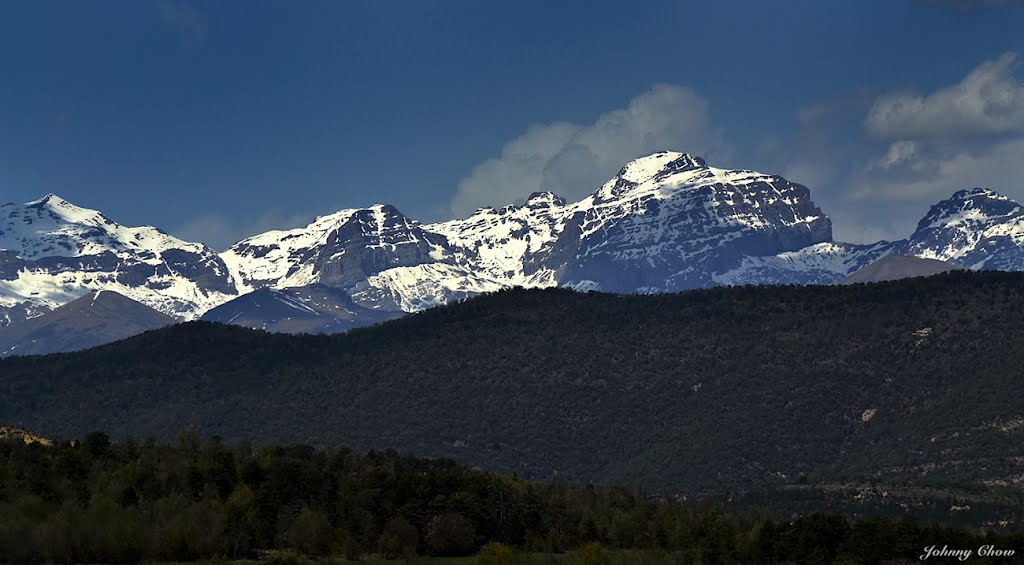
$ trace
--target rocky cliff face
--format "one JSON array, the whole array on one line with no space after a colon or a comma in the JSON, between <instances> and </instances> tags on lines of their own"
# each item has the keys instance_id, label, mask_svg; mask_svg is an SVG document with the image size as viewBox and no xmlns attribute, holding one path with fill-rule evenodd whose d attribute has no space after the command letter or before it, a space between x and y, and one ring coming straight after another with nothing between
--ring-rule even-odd
<instances>
[{"instance_id":1,"label":"rocky cliff face","mask_svg":"<svg viewBox=\"0 0 1024 565\"><path fill-rule=\"evenodd\" d=\"M51 310L91 291L112 290L178 319L193 319L209 308L237 296L236 286L225 264L214 251L201 244L184 242L152 227L137 228L121 226L97 211L80 208L52 194L24 205L8 204L0 206L0 309L0 317L12 322L24 315L29 316Z\"/></svg>"},{"instance_id":2,"label":"rocky cliff face","mask_svg":"<svg viewBox=\"0 0 1024 565\"><path fill-rule=\"evenodd\" d=\"M445 237L425 229L417 222L408 218L391 205L376 205L366 209L345 210L319 218L304 228L286 231L272 231L249 238L231 247L223 256L232 269L243 292L266 287L283 288L321 285L346 290L358 306L370 309L392 311L412 311L476 293L499 289L501 285L476 274L470 265L457 265L454 251Z\"/></svg>"},{"instance_id":3,"label":"rocky cliff face","mask_svg":"<svg viewBox=\"0 0 1024 565\"><path fill-rule=\"evenodd\" d=\"M1024 270L1024 212L1017 203L989 189L962 190L931 208L909 239L864 245L832 241L831 221L812 201L809 189L777 175L712 167L699 157L667 150L631 161L618 174L585 198L573 203L547 191L533 194L522 204L480 209L466 218L422 225L388 204L337 211L298 229L270 231L238 242L220 256L203 245L181 241L151 227L123 227L95 211L80 208L52 195L24 205L0 206L0 326L42 314L92 290L113 290L179 319L191 319L238 296L262 289L326 289L343 293L328 302L390 315L345 317L345 325L380 319L511 286L539 287L556 286L629 293L666 292L724 284L832 284L887 254L937 259L976 269ZM256 311L263 302L281 303L273 293L233 305L229 318L249 307L241 318L254 327L287 327L278 312L272 320Z\"/></svg>"},{"instance_id":4,"label":"rocky cliff face","mask_svg":"<svg viewBox=\"0 0 1024 565\"><path fill-rule=\"evenodd\" d=\"M1018 203L990 189L977 188L955 192L952 197L934 205L919 223L916 230L908 239L897 244L896 249L899 254L953 262L967 268L1015 271L1024 270L1024 211Z\"/></svg>"},{"instance_id":5,"label":"rocky cliff face","mask_svg":"<svg viewBox=\"0 0 1024 565\"><path fill-rule=\"evenodd\" d=\"M718 276L738 267L745 257L770 256L831 240L831 221L811 202L809 189L776 176L747 171L725 170L708 166L702 159L681 153L663 152L629 162L613 179L583 200L570 204L550 193L534 194L524 205L480 210L469 218L426 226L445 235L464 261L506 284L530 286L555 284L617 292L648 292L680 290L715 284Z\"/></svg>"}]
</instances>

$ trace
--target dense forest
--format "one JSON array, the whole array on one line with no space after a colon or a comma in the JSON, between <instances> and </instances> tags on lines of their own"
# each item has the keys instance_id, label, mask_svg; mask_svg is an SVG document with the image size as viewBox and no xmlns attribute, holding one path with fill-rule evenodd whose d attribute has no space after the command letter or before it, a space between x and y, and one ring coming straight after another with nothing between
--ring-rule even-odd
<instances>
[{"instance_id":1,"label":"dense forest","mask_svg":"<svg viewBox=\"0 0 1024 565\"><path fill-rule=\"evenodd\" d=\"M279 562L298 562L298 557L346 559L472 556L482 564L539 563L704 563L875 564L900 559L913 562L927 546L1024 548L1024 535L987 532L900 520L852 521L837 515L814 514L781 521L750 513L729 514L714 505L690 503L621 487L573 486L564 481L537 483L469 468L451 461L405 458L392 451L319 450L304 445L253 447L247 444L232 445L185 430L174 444L130 440L113 442L103 433L92 433L76 442L26 443L20 437L0 440L0 562L87 563L261 558Z\"/></svg>"},{"instance_id":2,"label":"dense forest","mask_svg":"<svg viewBox=\"0 0 1024 565\"><path fill-rule=\"evenodd\" d=\"M633 485L668 493L743 492L802 482L866 481L982 484L989 488L1020 489L1024 465L1024 273L959 272L889 283L835 287L752 287L718 288L667 295L624 296L563 290L509 290L441 307L369 328L332 336L290 336L206 323L181 324L83 352L0 360L0 412L7 421L53 438L74 438L99 428L117 439L129 434L161 440L186 427L233 442L393 448L406 455L444 457L541 481L559 477L586 482Z\"/></svg>"}]
</instances>

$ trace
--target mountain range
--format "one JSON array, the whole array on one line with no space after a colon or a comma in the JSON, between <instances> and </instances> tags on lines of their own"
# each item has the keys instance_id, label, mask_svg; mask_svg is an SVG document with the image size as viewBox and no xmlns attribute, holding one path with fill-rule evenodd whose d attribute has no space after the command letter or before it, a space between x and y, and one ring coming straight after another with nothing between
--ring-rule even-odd
<instances>
[{"instance_id":1,"label":"mountain range","mask_svg":"<svg viewBox=\"0 0 1024 565\"><path fill-rule=\"evenodd\" d=\"M465 218L424 225L386 204L340 211L317 218L306 227L266 232L243 240L219 253L202 244L183 241L152 227L124 227L99 212L78 207L52 194L24 205L0 205L0 327L34 318L93 291L111 290L180 321L205 318L276 331L323 332L341 331L507 287L564 287L620 293L669 292L720 285L836 283L883 256L898 255L945 261L970 269L1024 270L1024 208L990 189L961 190L932 207L907 239L862 245L833 241L831 219L812 202L809 188L773 174L715 168L694 155L664 151L631 161L597 191L573 203L548 192L534 193L522 204L480 209Z\"/></svg>"}]
</instances>

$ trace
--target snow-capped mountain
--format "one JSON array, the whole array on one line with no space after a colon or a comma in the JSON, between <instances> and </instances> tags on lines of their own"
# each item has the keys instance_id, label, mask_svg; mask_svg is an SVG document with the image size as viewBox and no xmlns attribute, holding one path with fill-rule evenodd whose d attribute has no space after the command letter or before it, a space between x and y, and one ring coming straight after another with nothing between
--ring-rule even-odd
<instances>
[{"instance_id":1,"label":"snow-capped mountain","mask_svg":"<svg viewBox=\"0 0 1024 565\"><path fill-rule=\"evenodd\" d=\"M558 285L554 271L540 259L548 255L566 226L566 200L548 192L539 192L531 195L523 205L510 205L500 209L482 208L467 218L428 225L426 230L443 235L461 263L474 266L474 271L503 285L530 287Z\"/></svg>"},{"instance_id":2,"label":"snow-capped mountain","mask_svg":"<svg viewBox=\"0 0 1024 565\"><path fill-rule=\"evenodd\" d=\"M413 311L473 294L515 285L535 287L559 285L622 292L670 291L716 284L716 278L740 266L746 256L772 256L831 239L831 222L811 201L808 189L777 176L709 167L702 159L681 153L663 152L629 162L617 175L588 197L572 204L551 193L535 193L521 205L481 209L467 218L427 225L418 224L389 205L342 211L318 218L306 228L263 233L235 244L222 256L245 289L298 287L315 284L344 288L358 305L373 309Z\"/></svg>"},{"instance_id":3,"label":"snow-capped mountain","mask_svg":"<svg viewBox=\"0 0 1024 565\"><path fill-rule=\"evenodd\" d=\"M951 198L935 204L919 223L911 237L897 245L896 249L898 254L948 261L968 268L1015 271L1024 270L1024 211L1018 203L990 189L975 188L956 192Z\"/></svg>"},{"instance_id":4,"label":"snow-capped mountain","mask_svg":"<svg viewBox=\"0 0 1024 565\"><path fill-rule=\"evenodd\" d=\"M778 176L743 170L726 170L708 166L701 158L674 152L661 152L630 162L613 178L586 198L571 204L549 193L534 194L524 205L480 210L467 219L425 226L429 230L444 234L464 262L502 283L529 286L559 285L616 292L647 292L670 291L713 285L724 274L740 266L744 258L771 256L831 240L831 221L811 202L809 189Z\"/></svg>"},{"instance_id":5,"label":"snow-capped mountain","mask_svg":"<svg viewBox=\"0 0 1024 565\"><path fill-rule=\"evenodd\" d=\"M717 278L717 282L728 284L762 284L769 283L824 284L835 282L884 256L893 255L940 260L967 268L1013 271L1024 271L1024 210L1019 204L1007 197L987 188L957 191L949 198L934 205L920 221L914 233L904 240L863 245L834 242L827 242L768 257L745 257L740 267Z\"/></svg>"},{"instance_id":6,"label":"snow-capped mountain","mask_svg":"<svg viewBox=\"0 0 1024 565\"><path fill-rule=\"evenodd\" d=\"M78 207L54 195L49 195L24 205L8 204L0 205L0 309L0 322L11 323L22 317L32 317L67 303L91 291L112 290L178 319L193 319L208 309L238 295L236 287L225 264L215 252L203 245L185 242L152 227L124 227L96 211Z\"/></svg>"},{"instance_id":7,"label":"snow-capped mountain","mask_svg":"<svg viewBox=\"0 0 1024 565\"><path fill-rule=\"evenodd\" d=\"M38 315L93 290L113 290L179 319L192 319L239 296L258 290L291 289L287 294L264 292L219 310L254 327L305 327L288 316L289 308L258 313L263 306L305 296L333 296L321 314L345 310L344 324L368 323L510 286L543 287L555 285L615 292L663 292L725 284L832 284L887 254L939 259L970 268L1024 270L1024 212L1017 203L986 188L960 192L932 207L909 239L868 245L832 241L831 221L812 201L809 189L776 175L711 167L697 156L665 151L630 161L618 174L585 198L571 203L549 192L535 193L521 204L479 210L465 218L424 225L386 204L343 210L317 218L306 227L266 232L240 241L219 255L203 245L181 241L156 229L122 227L96 211L80 208L52 195L24 205L0 206L0 325Z\"/></svg>"},{"instance_id":8,"label":"snow-capped mountain","mask_svg":"<svg viewBox=\"0 0 1024 565\"><path fill-rule=\"evenodd\" d=\"M741 259L738 266L726 272L718 274L714 277L716 284L742 285L753 284L829 284L840 280L849 274L876 260L893 252L893 243L885 241L867 245L829 241L808 246L800 249L767 256L746 256Z\"/></svg>"},{"instance_id":9,"label":"snow-capped mountain","mask_svg":"<svg viewBox=\"0 0 1024 565\"><path fill-rule=\"evenodd\" d=\"M351 209L320 217L306 227L284 231L270 231L244 240L234 245L222 255L235 277L242 292L268 287L282 288L320 285L345 289L357 305L367 309L393 311L414 311L483 292L500 289L502 285L476 273L470 264L457 265L454 251L443 236L426 230L417 222L406 217L393 206L379 204L365 209Z\"/></svg>"}]
</instances>

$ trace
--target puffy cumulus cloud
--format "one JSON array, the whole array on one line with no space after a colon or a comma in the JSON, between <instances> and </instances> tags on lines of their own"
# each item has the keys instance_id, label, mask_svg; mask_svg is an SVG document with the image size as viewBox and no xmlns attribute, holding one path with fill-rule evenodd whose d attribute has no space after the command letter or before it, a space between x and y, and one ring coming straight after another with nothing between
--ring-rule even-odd
<instances>
[{"instance_id":1,"label":"puffy cumulus cloud","mask_svg":"<svg viewBox=\"0 0 1024 565\"><path fill-rule=\"evenodd\" d=\"M881 139L950 139L991 136L1024 132L1024 84L1013 74L1018 67L1018 56L1014 53L1006 53L995 60L984 62L967 74L961 82L926 95L906 93L887 95L878 99L870 109L865 124L868 134Z\"/></svg>"},{"instance_id":2,"label":"puffy cumulus cloud","mask_svg":"<svg viewBox=\"0 0 1024 565\"><path fill-rule=\"evenodd\" d=\"M891 144L886 155L875 161L869 165L869 169L874 170L890 170L901 165L909 162L913 162L918 155L918 142L903 140Z\"/></svg>"},{"instance_id":3,"label":"puffy cumulus cloud","mask_svg":"<svg viewBox=\"0 0 1024 565\"><path fill-rule=\"evenodd\" d=\"M983 62L956 84L923 96L913 95L884 96L875 101L865 120L865 128L870 135L891 141L883 154L869 161L860 173L852 178L847 188L847 196L850 200L932 203L964 188L989 187L1018 199L1024 196L1020 180L1024 175L1024 83L1013 75L1018 65L1016 54L1008 53L995 60Z\"/></svg>"},{"instance_id":4,"label":"puffy cumulus cloud","mask_svg":"<svg viewBox=\"0 0 1024 565\"><path fill-rule=\"evenodd\" d=\"M903 140L892 143L884 155L868 164L868 173L882 178L899 176L905 179L910 178L922 178L936 175L939 170L939 161L934 152L924 152L921 142L910 140Z\"/></svg>"},{"instance_id":5,"label":"puffy cumulus cloud","mask_svg":"<svg viewBox=\"0 0 1024 565\"><path fill-rule=\"evenodd\" d=\"M470 176L461 181L450 206L453 213L462 214L484 206L504 204L522 196L524 191L538 190L541 185L545 168L566 146L580 128L570 123L555 123L557 124L531 126L524 134L505 145L499 158L490 159L476 166Z\"/></svg>"},{"instance_id":6,"label":"puffy cumulus cloud","mask_svg":"<svg viewBox=\"0 0 1024 565\"><path fill-rule=\"evenodd\" d=\"M957 190L976 187L988 187L1017 199L1023 198L1020 179L1024 178L1024 139L1015 139L985 146L977 149L910 146L906 144L891 146L886 156L872 164L851 190L850 197L856 200L866 199L915 201L925 203L948 197Z\"/></svg>"},{"instance_id":7,"label":"puffy cumulus cloud","mask_svg":"<svg viewBox=\"0 0 1024 565\"><path fill-rule=\"evenodd\" d=\"M679 150L712 158L725 152L721 130L711 124L707 102L689 88L672 85L659 85L633 99L627 107L602 114L592 125L580 125L563 122L532 126L520 136L506 143L499 156L479 164L460 183L449 207L454 215L463 215L484 206L498 206L519 200L536 191L549 190L570 199L579 198L593 191L610 178L629 160L660 150Z\"/></svg>"},{"instance_id":8,"label":"puffy cumulus cloud","mask_svg":"<svg viewBox=\"0 0 1024 565\"><path fill-rule=\"evenodd\" d=\"M964 144L934 143L915 140L902 140L890 144L885 152L848 178L844 186L841 205L829 209L837 239L862 243L883 239L901 239L912 233L918 221L932 204L949 197L958 190L979 187L991 188L1019 201L1024 201L1024 191L1019 179L1024 178L1024 137L983 143Z\"/></svg>"}]
</instances>

